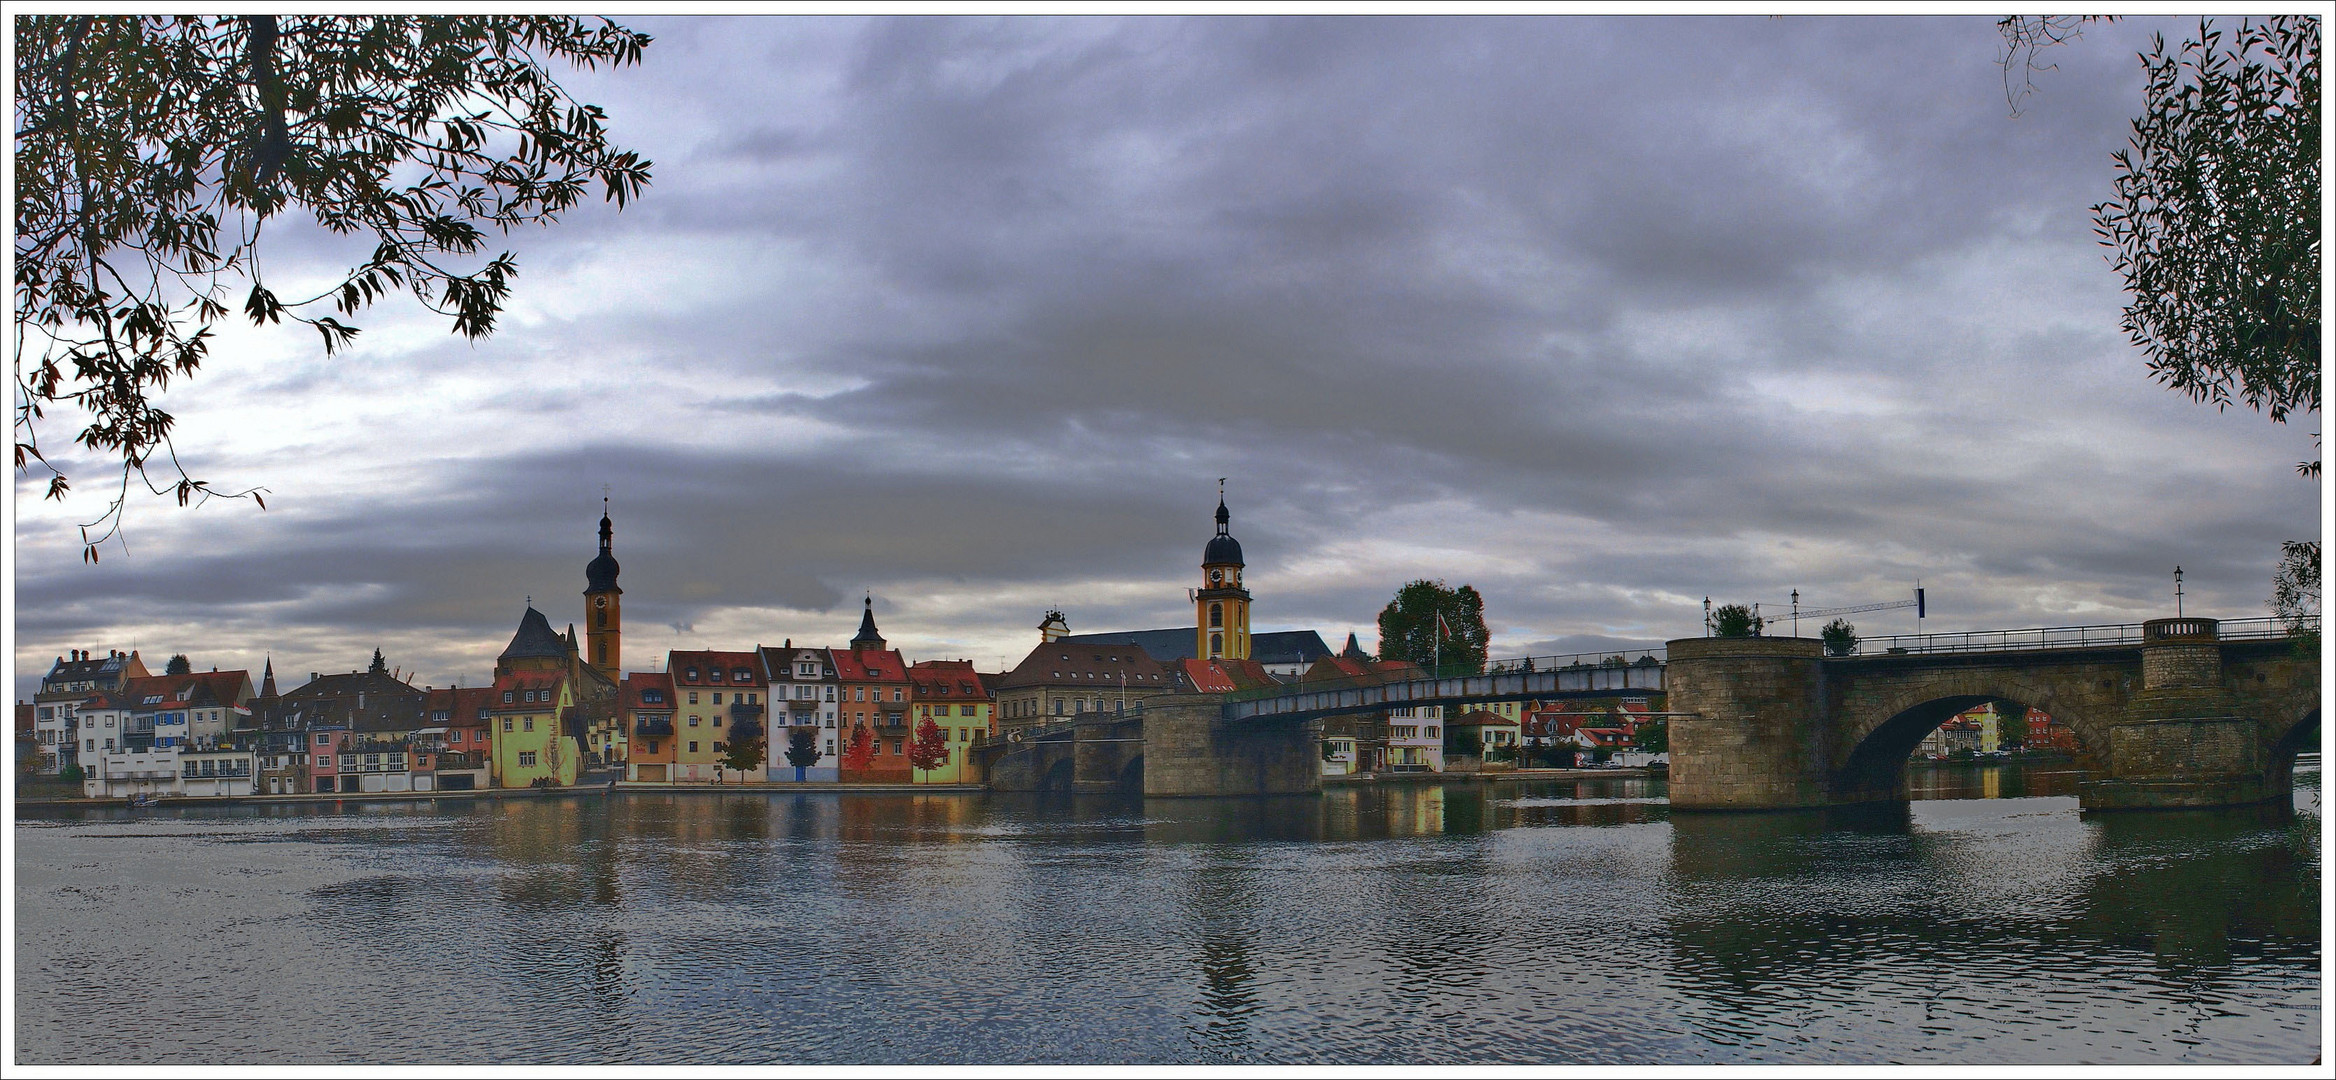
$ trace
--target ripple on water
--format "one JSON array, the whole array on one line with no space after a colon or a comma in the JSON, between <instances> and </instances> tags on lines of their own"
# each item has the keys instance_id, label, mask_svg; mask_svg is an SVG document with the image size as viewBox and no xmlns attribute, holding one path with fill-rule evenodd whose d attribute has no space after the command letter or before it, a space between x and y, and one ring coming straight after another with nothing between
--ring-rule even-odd
<instances>
[{"instance_id":1,"label":"ripple on water","mask_svg":"<svg viewBox=\"0 0 2336 1080\"><path fill-rule=\"evenodd\" d=\"M1673 816L1644 783L1353 788L1314 799L1154 801L923 796L691 796L463 803L362 813L221 808L18 823L18 1054L27 1061L1066 1062L2307 1062L2318 1050L2318 771L2299 770L2298 814L2084 820L2066 795L1921 802L1890 815ZM122 1005L126 984L184 1018L121 1040L84 1018Z\"/></svg>"}]
</instances>

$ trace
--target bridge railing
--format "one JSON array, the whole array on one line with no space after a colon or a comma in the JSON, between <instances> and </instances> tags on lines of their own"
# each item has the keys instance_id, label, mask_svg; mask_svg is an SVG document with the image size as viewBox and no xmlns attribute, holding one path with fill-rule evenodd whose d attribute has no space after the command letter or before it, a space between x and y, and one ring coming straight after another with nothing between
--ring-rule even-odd
<instances>
[{"instance_id":1,"label":"bridge railing","mask_svg":"<svg viewBox=\"0 0 2336 1080\"><path fill-rule=\"evenodd\" d=\"M2122 623L1892 636L1863 639L1858 644L1855 655L1933 654L2090 648L2137 647L2144 643L2146 623ZM2274 640L2288 638L2293 633L2285 619L2265 617L2219 620L2219 640ZM2315 616L2303 620L2304 630L2317 632L2320 620Z\"/></svg>"}]
</instances>

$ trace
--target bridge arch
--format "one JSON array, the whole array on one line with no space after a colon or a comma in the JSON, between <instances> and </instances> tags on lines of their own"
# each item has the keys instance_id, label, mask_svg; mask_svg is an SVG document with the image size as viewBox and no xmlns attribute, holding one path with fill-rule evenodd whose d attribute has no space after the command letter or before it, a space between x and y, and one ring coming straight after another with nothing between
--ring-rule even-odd
<instances>
[{"instance_id":1,"label":"bridge arch","mask_svg":"<svg viewBox=\"0 0 2336 1080\"><path fill-rule=\"evenodd\" d=\"M2088 771L2095 771L2108 755L2108 726L2114 719L2113 709L2058 680L2037 679L2006 669L1975 668L1929 672L1903 686L1880 688L1856 702L1844 702L1837 718L1833 787L1840 802L1899 800L1906 797L1906 763L1921 741L1954 716L1993 701L2008 701L2037 708L2072 730L2078 744L2078 763Z\"/></svg>"},{"instance_id":2,"label":"bridge arch","mask_svg":"<svg viewBox=\"0 0 2336 1080\"><path fill-rule=\"evenodd\" d=\"M2325 736L2321 721L2321 705L2316 689L2302 703L2295 705L2288 715L2281 716L2275 724L2267 725L2268 747L2265 755L2267 791L2292 797L2293 771L2298 755L2308 740L2324 745Z\"/></svg>"}]
</instances>

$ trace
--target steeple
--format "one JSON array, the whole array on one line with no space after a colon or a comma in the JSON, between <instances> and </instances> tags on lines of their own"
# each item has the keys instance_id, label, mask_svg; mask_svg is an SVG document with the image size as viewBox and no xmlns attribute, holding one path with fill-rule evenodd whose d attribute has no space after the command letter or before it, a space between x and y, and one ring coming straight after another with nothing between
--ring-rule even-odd
<instances>
[{"instance_id":1,"label":"steeple","mask_svg":"<svg viewBox=\"0 0 2336 1080\"><path fill-rule=\"evenodd\" d=\"M864 595L864 604L863 619L858 633L851 641L852 650L856 653L865 650L885 650L886 644L878 631L872 612L872 596Z\"/></svg>"},{"instance_id":2,"label":"steeple","mask_svg":"<svg viewBox=\"0 0 2336 1080\"><path fill-rule=\"evenodd\" d=\"M1220 478L1220 500L1216 512L1216 535L1206 544L1202 561L1203 587L1194 594L1196 609L1196 655L1205 660L1250 658L1249 608L1251 595L1242 587L1243 555L1239 542L1228 532L1230 515L1224 497L1224 478Z\"/></svg>"},{"instance_id":3,"label":"steeple","mask_svg":"<svg viewBox=\"0 0 2336 1080\"><path fill-rule=\"evenodd\" d=\"M613 554L613 525L609 515L608 500L604 494L604 513L599 522L599 552L587 565L586 614L586 637L582 660L612 680L621 680L621 589L618 585L619 565ZM574 636L571 623L571 642Z\"/></svg>"},{"instance_id":4,"label":"steeple","mask_svg":"<svg viewBox=\"0 0 2336 1080\"><path fill-rule=\"evenodd\" d=\"M263 699L275 699L279 697L272 669L272 655L264 660L263 675L263 681L258 696Z\"/></svg>"}]
</instances>

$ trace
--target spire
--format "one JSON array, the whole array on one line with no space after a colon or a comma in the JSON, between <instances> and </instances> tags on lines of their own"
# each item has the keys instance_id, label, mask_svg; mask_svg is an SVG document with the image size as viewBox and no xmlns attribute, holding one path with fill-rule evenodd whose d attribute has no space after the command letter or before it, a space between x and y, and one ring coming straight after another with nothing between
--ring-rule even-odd
<instances>
[{"instance_id":1,"label":"spire","mask_svg":"<svg viewBox=\"0 0 2336 1080\"><path fill-rule=\"evenodd\" d=\"M1220 502L1216 512L1217 536L1223 537L1229 535L1229 511L1225 502L1225 496L1224 487L1226 478L1220 478Z\"/></svg>"},{"instance_id":2,"label":"spire","mask_svg":"<svg viewBox=\"0 0 2336 1080\"><path fill-rule=\"evenodd\" d=\"M279 696L272 668L272 654L264 660L264 672L262 685L258 696L265 699L273 699Z\"/></svg>"},{"instance_id":3,"label":"spire","mask_svg":"<svg viewBox=\"0 0 2336 1080\"><path fill-rule=\"evenodd\" d=\"M885 649L885 641L878 631L872 612L872 597L864 594L864 604L863 619L858 633L851 641L852 651L858 652L864 649L879 650Z\"/></svg>"},{"instance_id":4,"label":"spire","mask_svg":"<svg viewBox=\"0 0 2336 1080\"><path fill-rule=\"evenodd\" d=\"M612 552L613 526L608 511L608 500L604 495L604 513L599 522L599 553L586 565L587 583L586 596L594 593L611 592L621 594L622 590L618 586L619 565Z\"/></svg>"}]
</instances>

